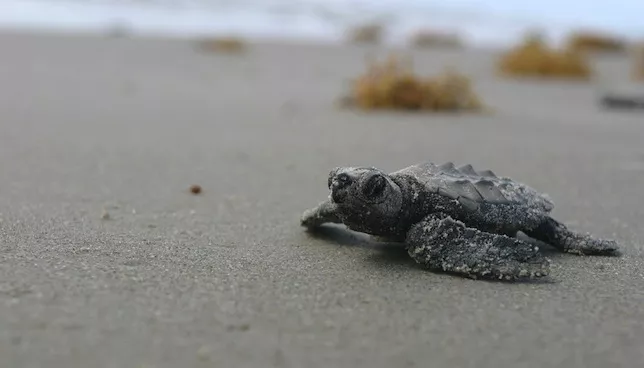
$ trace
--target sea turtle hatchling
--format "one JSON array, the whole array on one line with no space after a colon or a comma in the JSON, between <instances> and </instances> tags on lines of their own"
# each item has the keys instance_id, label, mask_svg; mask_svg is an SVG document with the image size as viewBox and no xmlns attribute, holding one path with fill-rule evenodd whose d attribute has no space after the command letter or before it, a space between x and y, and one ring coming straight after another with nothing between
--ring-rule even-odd
<instances>
[{"instance_id":1,"label":"sea turtle hatchling","mask_svg":"<svg viewBox=\"0 0 644 368\"><path fill-rule=\"evenodd\" d=\"M312 229L326 223L344 224L352 230L369 234L390 241L404 243L409 254L416 262L430 268L473 278L511 280L543 277L550 273L550 263L532 243L515 237L519 231L532 238L546 243L563 252L584 255L614 255L619 252L617 243L572 231L549 215L555 205L548 196L510 178L496 176L491 170L475 171L471 165L456 167L451 161L441 165L425 162L388 174L374 167L343 167L332 170L328 176L329 198L315 207L304 212L301 219L302 226Z\"/></svg>"}]
</instances>

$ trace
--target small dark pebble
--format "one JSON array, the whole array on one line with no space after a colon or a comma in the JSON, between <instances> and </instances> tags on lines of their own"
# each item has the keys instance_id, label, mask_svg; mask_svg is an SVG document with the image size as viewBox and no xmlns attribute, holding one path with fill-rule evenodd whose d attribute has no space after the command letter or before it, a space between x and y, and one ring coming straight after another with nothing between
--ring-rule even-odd
<instances>
[{"instance_id":1,"label":"small dark pebble","mask_svg":"<svg viewBox=\"0 0 644 368\"><path fill-rule=\"evenodd\" d=\"M201 186L197 185L192 185L190 188L190 192L193 194L200 194L202 190Z\"/></svg>"}]
</instances>

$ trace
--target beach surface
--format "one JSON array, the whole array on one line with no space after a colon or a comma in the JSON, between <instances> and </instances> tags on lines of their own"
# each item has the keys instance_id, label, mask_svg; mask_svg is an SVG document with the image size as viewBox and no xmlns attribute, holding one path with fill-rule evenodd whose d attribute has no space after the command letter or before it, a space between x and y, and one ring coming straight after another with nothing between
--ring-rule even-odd
<instances>
[{"instance_id":1,"label":"beach surface","mask_svg":"<svg viewBox=\"0 0 644 368\"><path fill-rule=\"evenodd\" d=\"M499 367L637 367L644 359L644 114L602 110L597 102L603 89L628 79L628 60L604 56L593 60L600 73L594 83L515 81L500 79L493 73L495 55L492 51L425 50L412 52L417 71L432 75L450 63L470 75L483 101L496 111L490 115L367 113L337 107L337 100L348 90L348 80L363 71L366 55L386 55L387 51L373 47L264 43L251 45L243 55L206 53L187 40L110 38L3 33L0 38L0 366L5 367ZM545 250L554 263L548 281L518 284L478 281L427 271L417 266L400 246L379 243L335 225L311 235L298 225L301 213L327 197L327 173L335 166L370 165L390 172L424 160L471 165L522 181L550 195L556 203L555 216L575 229L621 242L622 257L578 257ZM199 196L188 192L191 184L203 186Z\"/></svg>"}]
</instances>

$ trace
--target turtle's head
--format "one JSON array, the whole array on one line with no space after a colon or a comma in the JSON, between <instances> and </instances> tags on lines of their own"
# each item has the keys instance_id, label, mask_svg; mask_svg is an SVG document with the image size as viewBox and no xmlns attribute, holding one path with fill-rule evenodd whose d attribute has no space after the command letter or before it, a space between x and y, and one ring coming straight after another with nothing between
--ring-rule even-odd
<instances>
[{"instance_id":1,"label":"turtle's head","mask_svg":"<svg viewBox=\"0 0 644 368\"><path fill-rule=\"evenodd\" d=\"M331 192L329 197L337 207L340 216L346 225L357 230L372 233L379 228L389 228L396 223L403 204L403 197L400 187L385 173L375 168L367 167L340 167L330 171L328 179L328 186Z\"/></svg>"}]
</instances>

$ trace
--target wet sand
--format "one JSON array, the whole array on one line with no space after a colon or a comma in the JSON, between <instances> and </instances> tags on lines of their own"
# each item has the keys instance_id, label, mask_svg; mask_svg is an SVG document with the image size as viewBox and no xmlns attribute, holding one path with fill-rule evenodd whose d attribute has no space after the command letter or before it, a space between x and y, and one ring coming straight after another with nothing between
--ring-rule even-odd
<instances>
[{"instance_id":1,"label":"wet sand","mask_svg":"<svg viewBox=\"0 0 644 368\"><path fill-rule=\"evenodd\" d=\"M256 43L243 55L204 53L188 41L6 34L0 35L0 355L3 367L603 367L634 367L644 360L644 193L644 114L602 111L597 102L601 86L628 78L627 60L606 56L595 60L600 80L595 84L500 80L492 71L495 54L488 51L414 51L416 69L424 73L438 72L450 61L473 76L477 92L497 112L492 116L438 114L366 113L337 108L335 102L348 87L347 80L363 70L365 54L387 52L369 47ZM625 254L619 258L583 257L548 252L554 264L550 278L543 282L515 284L478 281L422 270L398 246L377 243L335 225L313 236L299 227L299 214L327 196L326 177L333 166L372 165L390 171L424 160L470 164L516 178L550 195L556 203L555 216L576 229L619 240ZM204 187L200 196L188 192L193 183Z\"/></svg>"}]
</instances>

